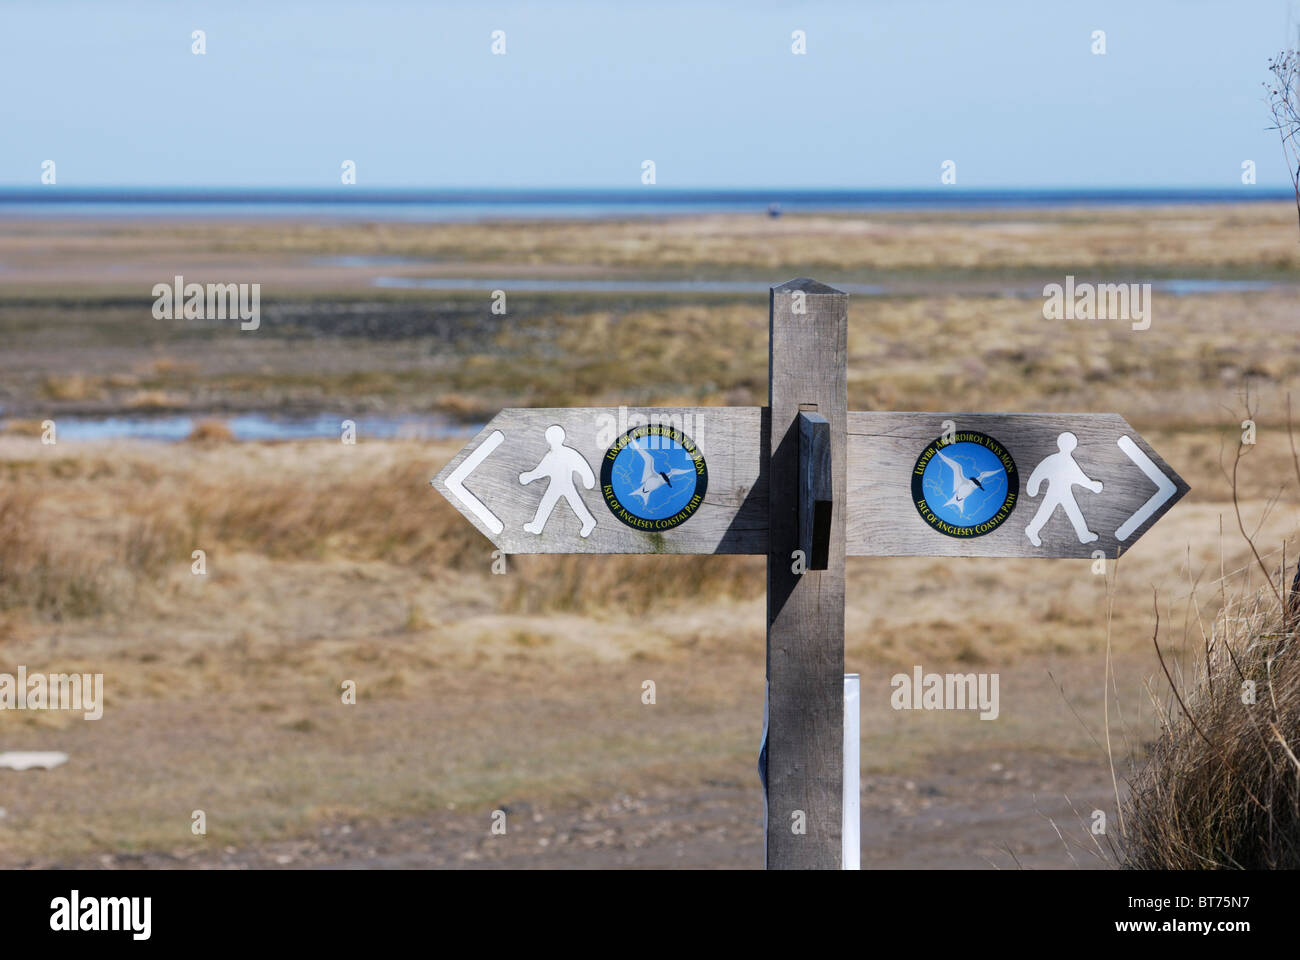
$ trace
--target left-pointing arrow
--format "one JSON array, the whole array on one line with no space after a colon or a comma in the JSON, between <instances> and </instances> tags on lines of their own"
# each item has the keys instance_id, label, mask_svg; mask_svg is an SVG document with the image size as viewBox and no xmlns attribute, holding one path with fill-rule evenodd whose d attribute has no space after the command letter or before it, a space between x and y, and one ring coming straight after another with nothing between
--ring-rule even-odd
<instances>
[{"instance_id":1,"label":"left-pointing arrow","mask_svg":"<svg viewBox=\"0 0 1300 960\"><path fill-rule=\"evenodd\" d=\"M464 482L469 476L505 439L504 432L495 429L446 479L445 487L494 534L500 534L504 528L502 521L488 509L486 505L464 486Z\"/></svg>"}]
</instances>

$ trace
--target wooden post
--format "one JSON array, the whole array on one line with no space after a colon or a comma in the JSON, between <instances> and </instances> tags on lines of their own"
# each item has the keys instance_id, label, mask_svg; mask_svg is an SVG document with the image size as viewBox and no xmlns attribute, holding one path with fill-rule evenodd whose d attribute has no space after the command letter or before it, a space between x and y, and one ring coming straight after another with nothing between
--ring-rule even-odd
<instances>
[{"instance_id":1,"label":"wooden post","mask_svg":"<svg viewBox=\"0 0 1300 960\"><path fill-rule=\"evenodd\" d=\"M769 550L767 568L768 630L767 634L768 728L765 750L766 860L768 869L837 869L841 868L844 653L844 596L847 441L846 354L848 295L811 279L801 278L770 289ZM811 441L822 429L829 440L830 514L823 569L797 570L795 553L800 547L801 498L816 517L816 507L801 495L801 443L805 432ZM820 450L807 460L820 464L815 473L825 472L825 454ZM801 411L817 415L801 422ZM818 500L825 491L809 491Z\"/></svg>"}]
</instances>

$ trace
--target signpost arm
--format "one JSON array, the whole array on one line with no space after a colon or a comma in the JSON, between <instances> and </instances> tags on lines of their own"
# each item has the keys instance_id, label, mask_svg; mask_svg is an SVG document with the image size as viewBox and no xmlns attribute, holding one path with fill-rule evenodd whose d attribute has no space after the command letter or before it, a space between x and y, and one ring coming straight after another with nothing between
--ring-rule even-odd
<instances>
[{"instance_id":1,"label":"signpost arm","mask_svg":"<svg viewBox=\"0 0 1300 960\"><path fill-rule=\"evenodd\" d=\"M845 540L847 437L846 355L847 337L847 294L803 277L770 290L769 549L767 567L767 633L768 729L766 749L766 861L769 869L841 869L843 754ZM819 452L816 460L823 471L829 458L830 513L823 570L797 564L794 554L800 547L801 469L801 443L806 430L810 440L823 430L829 457ZM801 411L825 420L826 428L812 418L800 420Z\"/></svg>"}]
</instances>

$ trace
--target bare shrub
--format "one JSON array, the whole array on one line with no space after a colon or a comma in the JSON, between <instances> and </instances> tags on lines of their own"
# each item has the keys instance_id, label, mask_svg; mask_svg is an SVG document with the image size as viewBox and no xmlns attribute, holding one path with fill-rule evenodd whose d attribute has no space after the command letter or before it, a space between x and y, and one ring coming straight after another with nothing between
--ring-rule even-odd
<instances>
[{"instance_id":1,"label":"bare shrub","mask_svg":"<svg viewBox=\"0 0 1300 960\"><path fill-rule=\"evenodd\" d=\"M1250 450L1240 442L1229 473L1237 526L1268 586L1243 596L1227 597L1206 638L1197 676L1179 687L1160 646L1158 606L1153 644L1171 694L1161 708L1162 733L1130 781L1130 793L1123 808L1124 840L1121 865L1138 869L1300 869L1300 660L1297 655L1297 628L1300 624L1299 571L1287 597L1285 577L1268 569L1242 517L1238 482L1242 460ZM1300 474L1288 400L1287 424L1298 481ZM1255 416L1247 397L1247 417Z\"/></svg>"},{"instance_id":2,"label":"bare shrub","mask_svg":"<svg viewBox=\"0 0 1300 960\"><path fill-rule=\"evenodd\" d=\"M1174 696L1161 736L1133 780L1126 808L1125 866L1138 869L1294 869L1300 867L1300 727L1300 664L1297 660L1296 639L1267 590L1222 611L1195 684L1181 693L1169 677Z\"/></svg>"},{"instance_id":3,"label":"bare shrub","mask_svg":"<svg viewBox=\"0 0 1300 960\"><path fill-rule=\"evenodd\" d=\"M1266 100L1274 122L1273 129L1279 132L1289 175L1295 191L1298 218L1300 215L1300 50L1285 50L1270 60L1268 66L1273 78L1264 84L1267 95Z\"/></svg>"}]
</instances>

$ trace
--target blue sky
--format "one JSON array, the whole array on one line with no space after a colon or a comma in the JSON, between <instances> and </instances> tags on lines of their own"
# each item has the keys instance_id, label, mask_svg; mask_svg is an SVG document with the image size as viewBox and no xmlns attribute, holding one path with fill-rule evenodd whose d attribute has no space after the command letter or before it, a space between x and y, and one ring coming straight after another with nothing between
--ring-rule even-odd
<instances>
[{"instance_id":1,"label":"blue sky","mask_svg":"<svg viewBox=\"0 0 1300 960\"><path fill-rule=\"evenodd\" d=\"M1268 56L1296 41L1300 0L1124 0L1120 2L885 0L833 3L462 3L47 3L0 5L0 186L38 186L42 161L55 159L59 185L334 187L344 160L354 160L363 187L639 187L643 159L655 160L658 185L673 187L938 187L942 161L956 161L958 187L1237 187L1243 160L1255 160L1261 188L1289 186L1276 133L1270 131L1261 88ZM491 32L506 31L506 56L491 55ZM806 31L807 55L791 54L791 32ZM206 30L206 55L191 53L193 29ZM1093 30L1106 31L1106 55L1091 53Z\"/></svg>"}]
</instances>

